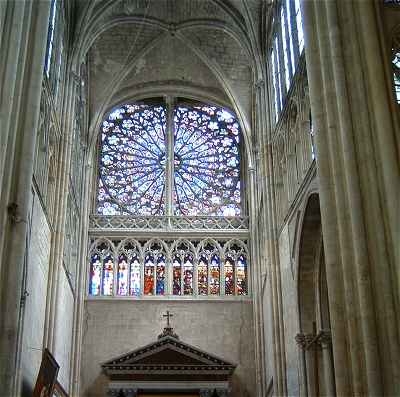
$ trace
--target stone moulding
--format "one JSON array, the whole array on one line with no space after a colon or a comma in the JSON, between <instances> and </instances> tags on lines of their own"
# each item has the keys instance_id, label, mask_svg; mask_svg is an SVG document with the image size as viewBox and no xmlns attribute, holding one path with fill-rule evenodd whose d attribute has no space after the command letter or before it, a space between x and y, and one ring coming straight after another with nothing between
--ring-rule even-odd
<instances>
[{"instance_id":1,"label":"stone moulding","mask_svg":"<svg viewBox=\"0 0 400 397\"><path fill-rule=\"evenodd\" d=\"M247 237L249 230L249 217L226 217L204 216L122 216L90 215L89 234L92 236L113 236L121 234L138 233L149 233L166 234L170 233L179 234L195 233L196 234L207 233L207 235L213 234L236 235L243 237Z\"/></svg>"}]
</instances>

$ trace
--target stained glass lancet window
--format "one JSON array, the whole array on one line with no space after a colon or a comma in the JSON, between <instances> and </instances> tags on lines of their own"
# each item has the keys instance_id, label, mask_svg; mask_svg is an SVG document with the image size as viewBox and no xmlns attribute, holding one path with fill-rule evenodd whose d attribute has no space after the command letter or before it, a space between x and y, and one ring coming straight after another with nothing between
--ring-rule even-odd
<instances>
[{"instance_id":1,"label":"stained glass lancet window","mask_svg":"<svg viewBox=\"0 0 400 397\"><path fill-rule=\"evenodd\" d=\"M117 290L117 294L123 296L129 295L140 296L140 291L141 270L140 261L140 252L137 243L128 240L119 248L118 261Z\"/></svg>"},{"instance_id":2,"label":"stained glass lancet window","mask_svg":"<svg viewBox=\"0 0 400 397\"><path fill-rule=\"evenodd\" d=\"M219 295L220 291L220 261L221 255L217 245L215 242L206 240L200 244L198 271L198 291L199 295Z\"/></svg>"},{"instance_id":3,"label":"stained glass lancet window","mask_svg":"<svg viewBox=\"0 0 400 397\"><path fill-rule=\"evenodd\" d=\"M145 249L144 274L144 295L165 295L165 284L166 262L166 255L164 247L162 242L157 240L152 240L146 244Z\"/></svg>"},{"instance_id":4,"label":"stained glass lancet window","mask_svg":"<svg viewBox=\"0 0 400 397\"><path fill-rule=\"evenodd\" d=\"M48 38L46 51L45 62L45 70L47 77L49 77L52 55L54 40L54 35L56 16L56 11L57 7L56 0L52 0L51 5L48 33Z\"/></svg>"},{"instance_id":5,"label":"stained glass lancet window","mask_svg":"<svg viewBox=\"0 0 400 397\"><path fill-rule=\"evenodd\" d=\"M227 243L225 249L225 295L247 295L247 260L246 249L244 245L241 241L234 241Z\"/></svg>"},{"instance_id":6,"label":"stained glass lancet window","mask_svg":"<svg viewBox=\"0 0 400 397\"><path fill-rule=\"evenodd\" d=\"M98 213L105 215L188 215L241 216L240 161L240 126L232 112L219 107L203 104L179 103L169 112L164 104L126 104L112 111L102 125L98 195ZM173 123L168 123L168 117L173 118ZM169 174L173 180L171 184L168 180ZM168 186L173 186L172 191L168 192ZM167 125L171 125L172 132L167 129ZM174 172L168 173L169 168Z\"/></svg>"},{"instance_id":7,"label":"stained glass lancet window","mask_svg":"<svg viewBox=\"0 0 400 397\"><path fill-rule=\"evenodd\" d=\"M172 291L173 295L193 295L193 281L194 259L194 252L195 250L193 245L191 242L184 240L178 240L174 245L172 254L173 268L173 286Z\"/></svg>"},{"instance_id":8,"label":"stained glass lancet window","mask_svg":"<svg viewBox=\"0 0 400 397\"><path fill-rule=\"evenodd\" d=\"M299 60L304 48L304 38L301 13L300 0L285 0L281 2L274 19L274 32L271 43L271 50L269 59L271 71L271 77L273 80L272 89L273 87L275 122L277 122L280 114L284 107L287 95L290 89L294 76L299 64Z\"/></svg>"},{"instance_id":9,"label":"stained glass lancet window","mask_svg":"<svg viewBox=\"0 0 400 397\"><path fill-rule=\"evenodd\" d=\"M393 70L394 84L396 100L400 105L400 47L399 50L394 52L392 64Z\"/></svg>"},{"instance_id":10,"label":"stained glass lancet window","mask_svg":"<svg viewBox=\"0 0 400 397\"><path fill-rule=\"evenodd\" d=\"M167 295L178 296L239 296L248 294L248 255L246 245L243 241L234 239L223 242L207 238L203 240L191 240L179 239L171 241L156 239L144 242L130 238L121 242L101 239L93 245L90 254L89 296L153 297L158 297Z\"/></svg>"},{"instance_id":11,"label":"stained glass lancet window","mask_svg":"<svg viewBox=\"0 0 400 397\"><path fill-rule=\"evenodd\" d=\"M90 280L89 291L90 295L113 295L114 289L113 290L114 268L114 257L112 248L110 243L106 241L100 241L92 251L91 257L90 274Z\"/></svg>"}]
</instances>

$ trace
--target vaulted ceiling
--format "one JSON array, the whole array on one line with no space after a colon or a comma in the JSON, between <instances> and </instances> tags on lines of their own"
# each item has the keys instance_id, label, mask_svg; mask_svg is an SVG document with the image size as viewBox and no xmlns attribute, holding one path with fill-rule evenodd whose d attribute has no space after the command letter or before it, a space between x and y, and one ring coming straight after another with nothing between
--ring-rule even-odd
<instances>
[{"instance_id":1,"label":"vaulted ceiling","mask_svg":"<svg viewBox=\"0 0 400 397\"><path fill-rule=\"evenodd\" d=\"M260 78L260 66L261 54L259 40L263 0L100 0L96 1L78 0L76 10L75 52L74 61L77 66L87 57L88 65L89 105L92 128L96 129L105 113L113 106L128 100L171 93L178 95L208 100L234 108L246 129L250 129L253 84Z\"/></svg>"}]
</instances>

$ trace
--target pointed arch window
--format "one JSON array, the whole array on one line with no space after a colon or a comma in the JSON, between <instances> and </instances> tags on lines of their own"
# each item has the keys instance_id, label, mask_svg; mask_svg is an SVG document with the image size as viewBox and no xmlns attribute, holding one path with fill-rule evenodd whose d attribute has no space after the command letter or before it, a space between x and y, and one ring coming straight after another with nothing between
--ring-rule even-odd
<instances>
[{"instance_id":1,"label":"pointed arch window","mask_svg":"<svg viewBox=\"0 0 400 397\"><path fill-rule=\"evenodd\" d=\"M303 25L301 13L300 0L283 0L278 6L274 20L274 32L270 46L271 48L268 62L271 70L271 76L274 102L273 102L275 122L278 122L279 116L284 108L287 101L287 96L291 88L294 77L299 67L299 62L304 49L304 42Z\"/></svg>"},{"instance_id":2,"label":"pointed arch window","mask_svg":"<svg viewBox=\"0 0 400 397\"><path fill-rule=\"evenodd\" d=\"M174 243L172 251L173 279L172 294L174 295L193 295L193 282L194 262L195 250L193 244L188 241L183 240L179 240Z\"/></svg>"},{"instance_id":3,"label":"pointed arch window","mask_svg":"<svg viewBox=\"0 0 400 397\"><path fill-rule=\"evenodd\" d=\"M398 104L400 104L400 24L395 33L393 38L392 49L392 62L393 76L394 86L395 98Z\"/></svg>"},{"instance_id":4,"label":"pointed arch window","mask_svg":"<svg viewBox=\"0 0 400 397\"><path fill-rule=\"evenodd\" d=\"M240 126L234 114L229 110L209 104L169 100L154 102L125 104L112 111L102 125L100 148L99 180L97 199L97 213L104 215L184 215L241 216L240 137Z\"/></svg>"},{"instance_id":5,"label":"pointed arch window","mask_svg":"<svg viewBox=\"0 0 400 397\"><path fill-rule=\"evenodd\" d=\"M141 287L141 280L140 251L137 243L128 240L118 249L118 264L117 287L117 295L124 296L130 295L139 296Z\"/></svg>"},{"instance_id":6,"label":"pointed arch window","mask_svg":"<svg viewBox=\"0 0 400 397\"><path fill-rule=\"evenodd\" d=\"M113 287L114 275L114 256L112 246L108 241L99 241L94 248L91 255L90 278L90 285L89 290L91 295L106 295L104 296L113 295L114 291Z\"/></svg>"}]
</instances>

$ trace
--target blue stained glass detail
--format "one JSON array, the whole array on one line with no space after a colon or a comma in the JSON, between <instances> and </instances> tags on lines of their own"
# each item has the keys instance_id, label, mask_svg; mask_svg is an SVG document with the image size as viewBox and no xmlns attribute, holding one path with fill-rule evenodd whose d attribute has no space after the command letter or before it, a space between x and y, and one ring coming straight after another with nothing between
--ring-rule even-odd
<instances>
[{"instance_id":1,"label":"blue stained glass detail","mask_svg":"<svg viewBox=\"0 0 400 397\"><path fill-rule=\"evenodd\" d=\"M231 113L224 109L205 105L203 106L178 106L175 111L175 200L176 204L174 212L178 215L201 215L239 216L241 199L240 194L240 176L239 166L240 162L239 147L240 128L237 120Z\"/></svg>"},{"instance_id":2,"label":"blue stained glass detail","mask_svg":"<svg viewBox=\"0 0 400 397\"><path fill-rule=\"evenodd\" d=\"M400 49L399 51L395 53L392 63L393 69L395 92L397 102L400 104Z\"/></svg>"},{"instance_id":3,"label":"blue stained glass detail","mask_svg":"<svg viewBox=\"0 0 400 397\"><path fill-rule=\"evenodd\" d=\"M90 283L89 294L94 295L100 295L101 293L101 279L102 265L100 255L96 254L94 254L93 256L92 254L92 259L90 273Z\"/></svg>"},{"instance_id":4,"label":"blue stained glass detail","mask_svg":"<svg viewBox=\"0 0 400 397\"><path fill-rule=\"evenodd\" d=\"M130 285L130 294L135 296L139 296L140 294L140 288L141 270L141 266L138 258L136 254L131 260L131 264Z\"/></svg>"},{"instance_id":5,"label":"blue stained glass detail","mask_svg":"<svg viewBox=\"0 0 400 397\"><path fill-rule=\"evenodd\" d=\"M158 259L157 263L156 276L156 294L159 295L164 295L165 293L165 259L164 255L161 255Z\"/></svg>"},{"instance_id":6,"label":"blue stained glass detail","mask_svg":"<svg viewBox=\"0 0 400 397\"><path fill-rule=\"evenodd\" d=\"M173 262L173 295L181 295L181 261L179 257L180 256L175 256Z\"/></svg>"},{"instance_id":7,"label":"blue stained glass detail","mask_svg":"<svg viewBox=\"0 0 400 397\"><path fill-rule=\"evenodd\" d=\"M162 215L164 210L165 152L165 107L141 105L124 105L112 112L102 127L99 186L98 195L98 212L104 215L127 215L131 214L152 215Z\"/></svg>"},{"instance_id":8,"label":"blue stained glass detail","mask_svg":"<svg viewBox=\"0 0 400 397\"><path fill-rule=\"evenodd\" d=\"M119 259L118 268L118 285L117 294L120 295L128 295L128 285L129 287L128 279L129 275L127 259L125 255L120 255Z\"/></svg>"},{"instance_id":9,"label":"blue stained glass detail","mask_svg":"<svg viewBox=\"0 0 400 397\"><path fill-rule=\"evenodd\" d=\"M103 272L103 295L107 295L109 296L113 295L113 289L114 271L114 267L113 260L112 256L107 256L104 261Z\"/></svg>"},{"instance_id":10,"label":"blue stained glass detail","mask_svg":"<svg viewBox=\"0 0 400 397\"><path fill-rule=\"evenodd\" d=\"M247 261L245 256L244 255L240 255L237 262L237 295L247 295Z\"/></svg>"}]
</instances>

